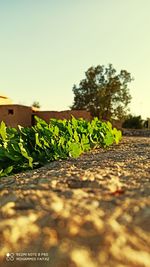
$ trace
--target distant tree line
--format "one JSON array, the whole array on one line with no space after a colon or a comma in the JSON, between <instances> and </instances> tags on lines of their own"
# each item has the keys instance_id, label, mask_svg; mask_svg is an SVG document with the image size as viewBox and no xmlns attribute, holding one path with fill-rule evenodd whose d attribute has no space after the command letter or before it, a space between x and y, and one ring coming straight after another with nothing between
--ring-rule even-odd
<instances>
[{"instance_id":1,"label":"distant tree line","mask_svg":"<svg viewBox=\"0 0 150 267\"><path fill-rule=\"evenodd\" d=\"M138 116L134 116L130 114L129 114L124 121L122 125L123 128L136 129L148 128L148 118L147 120L143 120L141 116L140 115Z\"/></svg>"}]
</instances>

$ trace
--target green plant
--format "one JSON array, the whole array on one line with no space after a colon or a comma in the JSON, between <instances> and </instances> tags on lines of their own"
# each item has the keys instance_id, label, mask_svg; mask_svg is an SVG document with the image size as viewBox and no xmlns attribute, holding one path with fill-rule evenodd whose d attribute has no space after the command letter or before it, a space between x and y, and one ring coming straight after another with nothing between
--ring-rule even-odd
<instances>
[{"instance_id":1,"label":"green plant","mask_svg":"<svg viewBox=\"0 0 150 267\"><path fill-rule=\"evenodd\" d=\"M38 101L34 101L32 105L32 107L40 108L41 106L39 102Z\"/></svg>"},{"instance_id":2,"label":"green plant","mask_svg":"<svg viewBox=\"0 0 150 267\"><path fill-rule=\"evenodd\" d=\"M18 130L14 128L7 128L4 122L1 122L0 127L0 177L4 176L22 171L28 169L38 168L48 162L60 159L65 159L69 157L73 157L75 158L79 156L84 152L88 151L96 147L107 147L111 145L115 142L117 145L121 138L121 132L114 128L112 128L111 122L103 122L95 118L90 122L80 119L76 120L73 116L71 120L61 120L51 119L48 125L44 120L43 120L35 116L36 125L30 128L18 126Z\"/></svg>"},{"instance_id":3,"label":"green plant","mask_svg":"<svg viewBox=\"0 0 150 267\"><path fill-rule=\"evenodd\" d=\"M131 96L129 90L128 85L133 79L130 73L125 70L122 70L118 73L111 63L107 66L101 65L95 66L97 67L91 66L85 73L85 77L80 81L78 85L73 86L74 99L73 104L70 108L77 110L84 109L90 112L93 117L96 116L101 119L108 120L112 118L121 119L127 114L128 109L128 105L131 100Z\"/></svg>"},{"instance_id":4,"label":"green plant","mask_svg":"<svg viewBox=\"0 0 150 267\"><path fill-rule=\"evenodd\" d=\"M142 116L133 116L130 114L125 120L122 125L123 128L138 129L142 129L144 127L142 118L140 117Z\"/></svg>"}]
</instances>

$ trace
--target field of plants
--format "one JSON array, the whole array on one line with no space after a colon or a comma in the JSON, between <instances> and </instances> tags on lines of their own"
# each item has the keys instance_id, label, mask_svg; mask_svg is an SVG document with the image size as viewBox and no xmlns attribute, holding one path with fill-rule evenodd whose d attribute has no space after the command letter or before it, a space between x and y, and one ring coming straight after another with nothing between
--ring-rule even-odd
<instances>
[{"instance_id":1,"label":"field of plants","mask_svg":"<svg viewBox=\"0 0 150 267\"><path fill-rule=\"evenodd\" d=\"M36 125L30 128L18 126L18 129L9 127L6 127L5 123L1 121L0 128L0 177L26 170L40 167L48 162L60 159L65 159L69 157L73 157L75 158L79 156L84 152L88 151L94 148L107 147L114 143L118 144L122 136L121 132L115 128L113 128L110 122L103 122L95 118L90 122L82 119L76 119L73 117L69 120L61 120L51 119L48 125L44 120L43 120L35 116Z\"/></svg>"}]
</instances>

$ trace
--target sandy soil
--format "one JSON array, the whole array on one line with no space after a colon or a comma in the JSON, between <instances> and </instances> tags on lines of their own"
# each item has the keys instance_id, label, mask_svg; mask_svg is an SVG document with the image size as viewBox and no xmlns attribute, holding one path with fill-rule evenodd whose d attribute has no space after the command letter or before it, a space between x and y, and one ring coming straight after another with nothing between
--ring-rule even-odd
<instances>
[{"instance_id":1,"label":"sandy soil","mask_svg":"<svg viewBox=\"0 0 150 267\"><path fill-rule=\"evenodd\" d=\"M121 143L106 150L100 149L87 153L76 159L71 159L64 161L52 162L39 169L7 177L0 178L0 265L6 267L11 266L29 267L33 266L70 267L150 267L150 196L149 198L150 188L149 184L150 176L150 138L138 137L124 137Z\"/></svg>"}]
</instances>

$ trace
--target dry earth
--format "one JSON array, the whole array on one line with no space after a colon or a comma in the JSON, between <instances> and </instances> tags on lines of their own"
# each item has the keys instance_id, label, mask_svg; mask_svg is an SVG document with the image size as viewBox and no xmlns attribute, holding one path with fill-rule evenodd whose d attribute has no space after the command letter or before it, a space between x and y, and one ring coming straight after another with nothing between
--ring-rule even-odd
<instances>
[{"instance_id":1,"label":"dry earth","mask_svg":"<svg viewBox=\"0 0 150 267\"><path fill-rule=\"evenodd\" d=\"M149 232L150 228L150 199L149 195L150 189L149 185L150 175L150 138L134 137L124 137L121 143L106 150L100 149L87 153L76 159L70 159L66 161L60 161L51 163L39 169L18 174L13 176L1 178L0 183L0 260L1 266L7 267L12 266L29 267L33 266L70 267L150 267L150 236ZM7 252L15 254L13 255L8 254L6 258ZM38 253L41 253L37 259Z\"/></svg>"}]
</instances>

